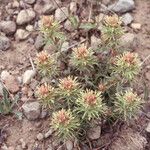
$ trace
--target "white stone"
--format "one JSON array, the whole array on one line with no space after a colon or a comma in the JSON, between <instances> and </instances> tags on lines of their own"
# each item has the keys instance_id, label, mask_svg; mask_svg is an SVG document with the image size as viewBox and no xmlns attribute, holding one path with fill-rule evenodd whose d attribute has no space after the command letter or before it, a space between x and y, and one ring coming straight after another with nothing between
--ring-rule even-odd
<instances>
[{"instance_id":1,"label":"white stone","mask_svg":"<svg viewBox=\"0 0 150 150\"><path fill-rule=\"evenodd\" d=\"M27 25L26 28L27 31L32 32L34 29L33 25Z\"/></svg>"},{"instance_id":2,"label":"white stone","mask_svg":"<svg viewBox=\"0 0 150 150\"><path fill-rule=\"evenodd\" d=\"M27 39L30 34L28 31L22 29L18 29L16 32L15 36L16 40L23 40Z\"/></svg>"},{"instance_id":3,"label":"white stone","mask_svg":"<svg viewBox=\"0 0 150 150\"><path fill-rule=\"evenodd\" d=\"M101 39L96 37L97 36L92 35L94 36L91 36L91 48L95 50L95 49L99 48L98 47L101 43Z\"/></svg>"},{"instance_id":4,"label":"white stone","mask_svg":"<svg viewBox=\"0 0 150 150\"><path fill-rule=\"evenodd\" d=\"M40 141L42 141L44 138L43 134L41 133L40 132L37 136L37 139Z\"/></svg>"},{"instance_id":5,"label":"white stone","mask_svg":"<svg viewBox=\"0 0 150 150\"><path fill-rule=\"evenodd\" d=\"M27 118L29 120L37 120L35 119L39 118L41 110L40 109L40 103L38 102L29 102L31 103L26 103L22 105L23 110L24 114Z\"/></svg>"},{"instance_id":6,"label":"white stone","mask_svg":"<svg viewBox=\"0 0 150 150\"><path fill-rule=\"evenodd\" d=\"M66 141L65 145L66 143L66 146L67 150L73 150L73 142L69 140L67 141Z\"/></svg>"},{"instance_id":7,"label":"white stone","mask_svg":"<svg viewBox=\"0 0 150 150\"><path fill-rule=\"evenodd\" d=\"M23 84L29 84L34 76L36 75L36 71L34 70L26 70L23 75Z\"/></svg>"},{"instance_id":8,"label":"white stone","mask_svg":"<svg viewBox=\"0 0 150 150\"><path fill-rule=\"evenodd\" d=\"M13 21L1 21L0 24L0 30L5 33L8 34L13 34L16 30L16 23Z\"/></svg>"},{"instance_id":9,"label":"white stone","mask_svg":"<svg viewBox=\"0 0 150 150\"><path fill-rule=\"evenodd\" d=\"M24 0L24 2L28 4L32 4L35 3L36 0Z\"/></svg>"},{"instance_id":10,"label":"white stone","mask_svg":"<svg viewBox=\"0 0 150 150\"><path fill-rule=\"evenodd\" d=\"M72 13L76 13L77 9L77 3L75 2L71 2L70 5L70 12Z\"/></svg>"},{"instance_id":11,"label":"white stone","mask_svg":"<svg viewBox=\"0 0 150 150\"><path fill-rule=\"evenodd\" d=\"M66 20L69 14L68 9L67 7L64 7L56 9L55 14L55 18L58 22L62 22Z\"/></svg>"},{"instance_id":12,"label":"white stone","mask_svg":"<svg viewBox=\"0 0 150 150\"><path fill-rule=\"evenodd\" d=\"M37 0L36 4L34 6L34 10L39 14L50 15L57 7L57 6L55 2L51 0ZM59 5L60 7L60 1L56 0L56 1Z\"/></svg>"},{"instance_id":13,"label":"white stone","mask_svg":"<svg viewBox=\"0 0 150 150\"><path fill-rule=\"evenodd\" d=\"M1 72L1 80L3 81L7 80L7 79L10 75L11 74L7 71L5 70Z\"/></svg>"},{"instance_id":14,"label":"white stone","mask_svg":"<svg viewBox=\"0 0 150 150\"><path fill-rule=\"evenodd\" d=\"M0 50L5 51L9 49L11 45L11 42L6 36L0 35Z\"/></svg>"},{"instance_id":15,"label":"white stone","mask_svg":"<svg viewBox=\"0 0 150 150\"><path fill-rule=\"evenodd\" d=\"M126 25L132 24L131 23L133 20L133 18L130 13L127 13L123 15L122 18L122 22Z\"/></svg>"},{"instance_id":16,"label":"white stone","mask_svg":"<svg viewBox=\"0 0 150 150\"><path fill-rule=\"evenodd\" d=\"M18 25L22 25L30 22L34 19L36 15L35 12L31 9L27 9L25 10L21 10L18 15L16 21Z\"/></svg>"},{"instance_id":17,"label":"white stone","mask_svg":"<svg viewBox=\"0 0 150 150\"><path fill-rule=\"evenodd\" d=\"M61 51L62 52L67 52L68 51L69 43L70 42L65 42L62 44Z\"/></svg>"},{"instance_id":18,"label":"white stone","mask_svg":"<svg viewBox=\"0 0 150 150\"><path fill-rule=\"evenodd\" d=\"M132 22L131 27L136 30L140 30L142 25L139 23L133 23Z\"/></svg>"},{"instance_id":19,"label":"white stone","mask_svg":"<svg viewBox=\"0 0 150 150\"><path fill-rule=\"evenodd\" d=\"M109 6L108 9L115 12L119 13L123 13L133 10L135 8L135 4L133 0L118 0L117 2Z\"/></svg>"},{"instance_id":20,"label":"white stone","mask_svg":"<svg viewBox=\"0 0 150 150\"><path fill-rule=\"evenodd\" d=\"M52 135L52 133L55 131L53 129L49 129L45 134L44 137L47 138Z\"/></svg>"}]
</instances>

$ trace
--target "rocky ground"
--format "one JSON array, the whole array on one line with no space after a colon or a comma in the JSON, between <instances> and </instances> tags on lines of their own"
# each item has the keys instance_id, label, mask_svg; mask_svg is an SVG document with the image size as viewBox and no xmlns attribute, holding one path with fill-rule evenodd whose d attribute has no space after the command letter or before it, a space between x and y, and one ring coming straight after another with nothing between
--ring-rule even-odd
<instances>
[{"instance_id":1,"label":"rocky ground","mask_svg":"<svg viewBox=\"0 0 150 150\"><path fill-rule=\"evenodd\" d=\"M69 40L63 44L62 51L66 49L75 43L84 40L85 36L81 32L74 31L67 17L71 14L75 15L81 22L81 20L89 17L89 13L90 5L85 6L82 4L82 0L16 0L0 0L0 72L1 70L0 79L1 79L0 86L0 95L2 95L2 87L5 86L10 93L13 102L18 95L19 99L16 104L15 111L12 115L0 116L0 150L55 150L53 149L61 150L123 150L150 150L150 100L148 94L150 87L150 58L148 57L150 54L150 1L146 0L102 0L96 12L100 20L102 20L103 16L111 11L118 13L122 18L122 19L126 33L121 38L122 46L124 46L128 49L132 49L139 54L141 58L144 62L141 74L134 86L135 86L142 98L146 99L144 106L136 120L132 122L130 126L126 125L120 125L117 129L105 127L99 128L94 128L92 132L89 133L88 140L80 144L80 147L71 141L67 141L66 145L62 145L52 138L53 132L49 127L50 121L50 117L46 110L41 110L39 102L37 102L34 96L34 90L39 83L33 63L36 53L44 49L50 51L53 49L43 44L43 38L39 31L40 15L54 15L56 20L60 22ZM89 38L91 45L99 44L99 40L94 32ZM94 0L88 0L90 2L94 3Z\"/></svg>"}]
</instances>

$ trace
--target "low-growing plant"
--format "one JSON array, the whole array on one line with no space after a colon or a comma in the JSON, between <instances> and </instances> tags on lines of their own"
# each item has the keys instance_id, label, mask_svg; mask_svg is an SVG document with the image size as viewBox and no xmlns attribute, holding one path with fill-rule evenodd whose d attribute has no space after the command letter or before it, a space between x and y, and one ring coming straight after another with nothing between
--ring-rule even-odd
<instances>
[{"instance_id":1,"label":"low-growing plant","mask_svg":"<svg viewBox=\"0 0 150 150\"><path fill-rule=\"evenodd\" d=\"M94 65L97 64L97 59L94 55L94 51L93 50L89 48L89 50L86 46L82 45L84 46L78 47L73 49L72 55L70 61L71 65L75 67L77 70L82 71L88 71L93 68L94 68Z\"/></svg>"},{"instance_id":2,"label":"low-growing plant","mask_svg":"<svg viewBox=\"0 0 150 150\"><path fill-rule=\"evenodd\" d=\"M62 58L59 57L53 57L57 54L50 55L45 51L39 53L35 62L39 71L43 76L47 76L50 80L54 78L56 81L55 88L51 85L45 84L38 87L37 91L37 95L41 102L50 109L54 111L53 107L55 107L56 112L53 112L53 116L52 118L51 125L55 130L56 135L62 140L66 140L71 138L78 137L77 134L85 127L85 123L89 128L91 122L98 120L106 121L110 119L117 120L117 119L127 121L136 116L136 112L140 109L142 102L140 98L131 90L126 90L127 88L134 79L139 72L141 64L137 54L129 52L124 52L120 49L119 40L118 40L123 33L123 27L122 29L120 18L116 15L104 17L104 20L101 38L102 42L101 47L97 47L96 51L85 45L89 45L91 43L86 43L78 45L72 48L71 47L72 51L64 54ZM55 22L54 18L50 17L45 17L43 21L44 27L42 30L46 38L53 39L56 43L56 32L61 32L59 28L60 24ZM66 68L62 71L58 71L58 62L64 59L67 58L66 63ZM63 72L70 71L67 75ZM58 54L61 49L57 49ZM67 57L63 58L65 54Z\"/></svg>"},{"instance_id":3,"label":"low-growing plant","mask_svg":"<svg viewBox=\"0 0 150 150\"><path fill-rule=\"evenodd\" d=\"M116 115L117 115L119 119L121 119L125 121L127 121L131 119L133 118L131 117L134 117L138 110L139 110L142 103L142 100L138 97L136 93L135 92L134 94L132 89L128 89L128 90L123 93L124 92L118 93L116 93L116 101L114 103L114 111Z\"/></svg>"},{"instance_id":4,"label":"low-growing plant","mask_svg":"<svg viewBox=\"0 0 150 150\"><path fill-rule=\"evenodd\" d=\"M46 51L43 51L37 54L37 58L36 58L35 62L37 66L37 68L39 72L42 76L52 76L57 74L58 70L57 63L55 58L56 56L48 54Z\"/></svg>"},{"instance_id":5,"label":"low-growing plant","mask_svg":"<svg viewBox=\"0 0 150 150\"><path fill-rule=\"evenodd\" d=\"M56 136L60 139L66 140L70 139L75 138L76 133L77 134L76 132L80 124L79 123L78 119L75 118L70 110L66 110L62 109L63 110L59 110L58 112L53 113L52 120L51 124L52 126L56 131Z\"/></svg>"},{"instance_id":6,"label":"low-growing plant","mask_svg":"<svg viewBox=\"0 0 150 150\"><path fill-rule=\"evenodd\" d=\"M16 103L17 103L18 99L17 97L13 100L11 100L10 96L9 98L9 94L6 88L3 88L3 94L1 99L0 100L0 114L5 115L12 113L13 113L13 108ZM17 115L17 114L15 111L14 113Z\"/></svg>"},{"instance_id":7,"label":"low-growing plant","mask_svg":"<svg viewBox=\"0 0 150 150\"><path fill-rule=\"evenodd\" d=\"M76 102L77 104L77 114L80 114L82 116L82 120L89 120L99 118L99 117L104 115L106 112L106 107L104 103L102 101L102 96L101 92L97 91L94 91L86 89L85 91L81 91L80 95Z\"/></svg>"}]
</instances>

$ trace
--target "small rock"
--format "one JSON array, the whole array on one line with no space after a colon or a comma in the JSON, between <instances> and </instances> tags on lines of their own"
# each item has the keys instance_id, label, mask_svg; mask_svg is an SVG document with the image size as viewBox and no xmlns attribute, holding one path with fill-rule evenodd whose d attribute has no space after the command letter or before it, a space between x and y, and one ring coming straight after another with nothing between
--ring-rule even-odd
<instances>
[{"instance_id":1,"label":"small rock","mask_svg":"<svg viewBox=\"0 0 150 150\"><path fill-rule=\"evenodd\" d=\"M111 0L102 0L102 3L107 6L108 5L110 4Z\"/></svg>"},{"instance_id":2,"label":"small rock","mask_svg":"<svg viewBox=\"0 0 150 150\"><path fill-rule=\"evenodd\" d=\"M69 43L70 42L65 42L62 44L61 51L62 52L67 52L68 51Z\"/></svg>"},{"instance_id":3,"label":"small rock","mask_svg":"<svg viewBox=\"0 0 150 150\"><path fill-rule=\"evenodd\" d=\"M44 138L43 134L41 133L40 132L37 136L37 139L40 141L42 141Z\"/></svg>"},{"instance_id":4,"label":"small rock","mask_svg":"<svg viewBox=\"0 0 150 150\"><path fill-rule=\"evenodd\" d=\"M28 4L32 4L35 3L36 0L24 0L24 2Z\"/></svg>"},{"instance_id":5,"label":"small rock","mask_svg":"<svg viewBox=\"0 0 150 150\"><path fill-rule=\"evenodd\" d=\"M123 35L120 39L120 46L126 49L133 50L131 49L135 49L135 46L136 48L138 41L137 43L137 39L134 34L130 33L127 33Z\"/></svg>"},{"instance_id":6,"label":"small rock","mask_svg":"<svg viewBox=\"0 0 150 150\"><path fill-rule=\"evenodd\" d=\"M20 8L24 8L22 9L27 8L25 9L31 8L31 5L24 2L24 0L20 0Z\"/></svg>"},{"instance_id":7,"label":"small rock","mask_svg":"<svg viewBox=\"0 0 150 150\"><path fill-rule=\"evenodd\" d=\"M71 20L66 20L64 24L64 28L68 31L73 31L74 29L74 28L71 22L69 21Z\"/></svg>"},{"instance_id":8,"label":"small rock","mask_svg":"<svg viewBox=\"0 0 150 150\"><path fill-rule=\"evenodd\" d=\"M50 0L37 0L36 4L34 6L34 10L39 14L49 15L50 14L57 8L57 6L55 2Z\"/></svg>"},{"instance_id":9,"label":"small rock","mask_svg":"<svg viewBox=\"0 0 150 150\"><path fill-rule=\"evenodd\" d=\"M17 80L19 84L22 84L22 77L18 76L20 77L17 77Z\"/></svg>"},{"instance_id":10,"label":"small rock","mask_svg":"<svg viewBox=\"0 0 150 150\"><path fill-rule=\"evenodd\" d=\"M69 140L67 141L66 142L66 146L67 150L73 150L73 142Z\"/></svg>"},{"instance_id":11,"label":"small rock","mask_svg":"<svg viewBox=\"0 0 150 150\"><path fill-rule=\"evenodd\" d=\"M150 122L149 122L145 130L146 130L146 132L150 133Z\"/></svg>"},{"instance_id":12,"label":"small rock","mask_svg":"<svg viewBox=\"0 0 150 150\"><path fill-rule=\"evenodd\" d=\"M17 80L14 76L10 75L6 77L8 78L4 80L6 81L4 81L6 88L7 86L8 91L10 91L10 93L14 93L13 94L18 92L19 90L19 84Z\"/></svg>"},{"instance_id":13,"label":"small rock","mask_svg":"<svg viewBox=\"0 0 150 150\"><path fill-rule=\"evenodd\" d=\"M12 2L12 8L19 8L19 2L17 0L14 0L13 4Z\"/></svg>"},{"instance_id":14,"label":"small rock","mask_svg":"<svg viewBox=\"0 0 150 150\"><path fill-rule=\"evenodd\" d=\"M10 73L6 70L5 70L1 72L1 79L4 83L6 81L4 80L8 80L7 79L10 75Z\"/></svg>"},{"instance_id":15,"label":"small rock","mask_svg":"<svg viewBox=\"0 0 150 150\"><path fill-rule=\"evenodd\" d=\"M36 71L34 70L26 70L24 74L23 75L23 84L29 84L30 83L32 78L36 75Z\"/></svg>"},{"instance_id":16,"label":"small rock","mask_svg":"<svg viewBox=\"0 0 150 150\"><path fill-rule=\"evenodd\" d=\"M26 28L27 31L32 32L34 29L33 25L27 25Z\"/></svg>"},{"instance_id":17,"label":"small rock","mask_svg":"<svg viewBox=\"0 0 150 150\"><path fill-rule=\"evenodd\" d=\"M40 103L38 102L29 102L31 103L26 103L22 105L23 110L24 114L27 118L27 119L32 121L33 120L37 120L35 119L39 118L40 114Z\"/></svg>"},{"instance_id":18,"label":"small rock","mask_svg":"<svg viewBox=\"0 0 150 150\"><path fill-rule=\"evenodd\" d=\"M0 50L5 51L10 48L11 44L11 41L5 36L0 35Z\"/></svg>"},{"instance_id":19,"label":"small rock","mask_svg":"<svg viewBox=\"0 0 150 150\"><path fill-rule=\"evenodd\" d=\"M139 23L133 23L132 22L131 27L136 30L140 30L141 28L141 24Z\"/></svg>"},{"instance_id":20,"label":"small rock","mask_svg":"<svg viewBox=\"0 0 150 150\"><path fill-rule=\"evenodd\" d=\"M45 133L44 137L47 138L51 136L54 131L53 129L49 129L48 132Z\"/></svg>"},{"instance_id":21,"label":"small rock","mask_svg":"<svg viewBox=\"0 0 150 150\"><path fill-rule=\"evenodd\" d=\"M34 45L34 39L31 37L27 39L27 42L33 45Z\"/></svg>"},{"instance_id":22,"label":"small rock","mask_svg":"<svg viewBox=\"0 0 150 150\"><path fill-rule=\"evenodd\" d=\"M72 13L76 13L77 9L77 3L75 2L71 2L70 5L70 12Z\"/></svg>"},{"instance_id":23,"label":"small rock","mask_svg":"<svg viewBox=\"0 0 150 150\"><path fill-rule=\"evenodd\" d=\"M122 16L122 22L125 24L123 25L127 25L131 24L132 20L133 22L133 18L130 13L127 13Z\"/></svg>"},{"instance_id":24,"label":"small rock","mask_svg":"<svg viewBox=\"0 0 150 150\"><path fill-rule=\"evenodd\" d=\"M25 143L24 139L20 139L20 141L22 149L26 149L27 148L27 144Z\"/></svg>"},{"instance_id":25,"label":"small rock","mask_svg":"<svg viewBox=\"0 0 150 150\"><path fill-rule=\"evenodd\" d=\"M87 135L91 140L95 140L99 138L100 138L101 132L101 127L99 126L95 127L94 127L90 129L87 133Z\"/></svg>"},{"instance_id":26,"label":"small rock","mask_svg":"<svg viewBox=\"0 0 150 150\"><path fill-rule=\"evenodd\" d=\"M101 39L96 37L97 36L92 35L94 36L91 36L91 48L95 50L95 49L99 48L98 47L101 43Z\"/></svg>"},{"instance_id":27,"label":"small rock","mask_svg":"<svg viewBox=\"0 0 150 150\"><path fill-rule=\"evenodd\" d=\"M16 23L13 21L1 21L0 24L0 30L5 33L9 35L9 34L13 34L16 30Z\"/></svg>"},{"instance_id":28,"label":"small rock","mask_svg":"<svg viewBox=\"0 0 150 150\"><path fill-rule=\"evenodd\" d=\"M123 13L133 10L135 8L135 4L133 0L117 0L119 1L109 6L108 9L115 12L119 13Z\"/></svg>"},{"instance_id":29,"label":"small rock","mask_svg":"<svg viewBox=\"0 0 150 150\"><path fill-rule=\"evenodd\" d=\"M16 40L23 40L27 39L30 34L28 31L21 29L17 29L15 36Z\"/></svg>"},{"instance_id":30,"label":"small rock","mask_svg":"<svg viewBox=\"0 0 150 150\"><path fill-rule=\"evenodd\" d=\"M44 47L45 43L45 42L44 38L42 34L40 34L36 37L35 44L34 45L37 50L39 51L40 50Z\"/></svg>"},{"instance_id":31,"label":"small rock","mask_svg":"<svg viewBox=\"0 0 150 150\"><path fill-rule=\"evenodd\" d=\"M47 115L48 114L47 110L42 110L40 117L42 119L44 119Z\"/></svg>"},{"instance_id":32,"label":"small rock","mask_svg":"<svg viewBox=\"0 0 150 150\"><path fill-rule=\"evenodd\" d=\"M68 9L67 7L64 7L56 9L55 14L55 18L58 22L62 22L66 20L69 14ZM64 13L62 13L63 10Z\"/></svg>"},{"instance_id":33,"label":"small rock","mask_svg":"<svg viewBox=\"0 0 150 150\"><path fill-rule=\"evenodd\" d=\"M17 18L16 22L17 22L18 25L22 25L30 22L34 19L36 15L34 11L31 9L27 9L25 10L21 10L18 15Z\"/></svg>"}]
</instances>

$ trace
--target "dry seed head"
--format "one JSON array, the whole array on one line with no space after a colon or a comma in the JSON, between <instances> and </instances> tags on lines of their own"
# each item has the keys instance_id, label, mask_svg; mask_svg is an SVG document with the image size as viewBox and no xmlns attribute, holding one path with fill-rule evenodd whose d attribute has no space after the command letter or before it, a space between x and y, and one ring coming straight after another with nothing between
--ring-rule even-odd
<instances>
[{"instance_id":1,"label":"dry seed head","mask_svg":"<svg viewBox=\"0 0 150 150\"><path fill-rule=\"evenodd\" d=\"M104 84L100 83L98 87L101 92L104 92L106 90L106 86Z\"/></svg>"},{"instance_id":2,"label":"dry seed head","mask_svg":"<svg viewBox=\"0 0 150 150\"><path fill-rule=\"evenodd\" d=\"M60 85L59 86L64 89L66 90L70 90L69 91L77 87L78 83L76 81L76 77L74 80L73 77L69 77L71 76L65 78L60 80Z\"/></svg>"},{"instance_id":3,"label":"dry seed head","mask_svg":"<svg viewBox=\"0 0 150 150\"><path fill-rule=\"evenodd\" d=\"M53 121L53 123L63 124L64 125L68 125L70 121L71 117L70 119L70 114L66 111L63 109L55 113L54 117L53 118L54 123Z\"/></svg>"},{"instance_id":4,"label":"dry seed head","mask_svg":"<svg viewBox=\"0 0 150 150\"><path fill-rule=\"evenodd\" d=\"M39 87L38 86L37 93L38 95L42 97L47 97L50 93L50 92L54 91L54 88L51 86L45 83L46 84L44 84Z\"/></svg>"},{"instance_id":5,"label":"dry seed head","mask_svg":"<svg viewBox=\"0 0 150 150\"><path fill-rule=\"evenodd\" d=\"M49 28L50 27L51 27L54 21L54 17L52 15L50 16L42 16L42 20L41 18L42 22L43 27Z\"/></svg>"},{"instance_id":6,"label":"dry seed head","mask_svg":"<svg viewBox=\"0 0 150 150\"><path fill-rule=\"evenodd\" d=\"M123 56L123 60L128 63L130 64L134 64L135 62L135 54L133 53L128 52Z\"/></svg>"},{"instance_id":7,"label":"dry seed head","mask_svg":"<svg viewBox=\"0 0 150 150\"><path fill-rule=\"evenodd\" d=\"M92 106L96 104L97 100L97 98L93 91L89 91L85 94L84 98L84 102L90 106Z\"/></svg>"},{"instance_id":8,"label":"dry seed head","mask_svg":"<svg viewBox=\"0 0 150 150\"><path fill-rule=\"evenodd\" d=\"M137 97L137 95L133 93L131 92L133 91L129 91L124 95L124 99L129 103L131 103L135 101Z\"/></svg>"},{"instance_id":9,"label":"dry seed head","mask_svg":"<svg viewBox=\"0 0 150 150\"><path fill-rule=\"evenodd\" d=\"M50 56L46 51L43 51L39 53L38 52L36 62L39 64L43 64L48 61L48 60Z\"/></svg>"},{"instance_id":10,"label":"dry seed head","mask_svg":"<svg viewBox=\"0 0 150 150\"><path fill-rule=\"evenodd\" d=\"M112 27L117 27L121 25L121 23L120 18L116 15L112 15L114 16L106 16L104 20L106 24Z\"/></svg>"},{"instance_id":11,"label":"dry seed head","mask_svg":"<svg viewBox=\"0 0 150 150\"><path fill-rule=\"evenodd\" d=\"M73 49L77 57L83 59L81 58L86 58L88 55L88 48L87 50L86 46L83 46Z\"/></svg>"}]
</instances>

